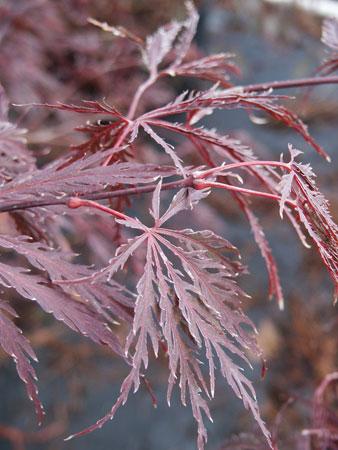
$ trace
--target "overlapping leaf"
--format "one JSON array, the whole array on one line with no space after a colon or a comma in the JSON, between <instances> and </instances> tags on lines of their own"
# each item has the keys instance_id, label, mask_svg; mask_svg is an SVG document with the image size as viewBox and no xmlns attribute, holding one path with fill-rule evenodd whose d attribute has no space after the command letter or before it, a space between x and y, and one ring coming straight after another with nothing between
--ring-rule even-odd
<instances>
[{"instance_id":1,"label":"overlapping leaf","mask_svg":"<svg viewBox=\"0 0 338 450\"><path fill-rule=\"evenodd\" d=\"M219 90L216 85L209 90L197 93L183 94L176 98L174 102L145 114L139 120L144 121L161 118L175 114L187 113L187 112L205 108L218 109L235 109L242 108L246 110L262 110L274 119L292 128L298 133L320 154L328 159L328 155L315 141L308 132L307 128L297 115L293 113L285 107L277 102L288 97L272 94L268 92L259 93L245 92L238 88Z\"/></svg>"},{"instance_id":2,"label":"overlapping leaf","mask_svg":"<svg viewBox=\"0 0 338 450\"><path fill-rule=\"evenodd\" d=\"M174 50L174 60L170 65L168 71L174 70L181 64L189 50L197 28L198 16L196 9L191 1L186 1L186 7L188 12L188 16L186 20L182 22L173 21L161 27L153 34L147 37L145 47L143 50L143 59L151 75L156 75L159 66L170 51Z\"/></svg>"},{"instance_id":3,"label":"overlapping leaf","mask_svg":"<svg viewBox=\"0 0 338 450\"><path fill-rule=\"evenodd\" d=\"M294 150L290 145L291 157L290 166L291 170L289 174L284 175L281 182L280 187L282 194L281 211L283 211L285 200L289 198L296 201L298 214L301 222L316 245L325 264L335 283L335 297L337 300L338 290L338 228L331 216L329 209L329 205L324 195L319 192L314 180L315 176L309 164L305 165L297 162L293 159L302 152Z\"/></svg>"},{"instance_id":4,"label":"overlapping leaf","mask_svg":"<svg viewBox=\"0 0 338 450\"><path fill-rule=\"evenodd\" d=\"M193 2L189 0L185 2L186 10L187 8L188 15L186 19L182 24L182 30L179 36L175 46L175 57L174 62L171 67L175 67L181 64L188 52L191 46L194 37L196 32L199 16Z\"/></svg>"},{"instance_id":5,"label":"overlapping leaf","mask_svg":"<svg viewBox=\"0 0 338 450\"><path fill-rule=\"evenodd\" d=\"M106 322L110 318L104 313L104 309L108 310L118 317L128 320L128 310L124 309L124 305L131 309L130 301L121 287L112 285L100 285L94 290L92 286L82 285L80 290L62 290L50 284L47 279L39 275L31 275L29 270L21 267L7 265L0 262L0 283L3 287L15 289L20 296L36 302L47 312L53 314L56 319L65 323L69 328L88 337L95 343L109 346L116 354L123 355L119 341L109 328ZM41 423L44 412L38 396L38 391L35 383L36 379L36 374L30 363L29 358L36 360L35 354L28 342L11 320L9 316L16 316L15 311L6 303L0 302L0 346L13 358L16 363L19 376L26 384L28 395L34 402L39 421ZM73 275L83 273L83 267L74 265L66 261L63 254L52 250L40 243L29 242L25 237L0 236L0 247L11 249L25 256L33 266L47 271L51 279L62 274ZM117 293L118 300L107 297ZM101 295L105 304L100 305Z\"/></svg>"},{"instance_id":6,"label":"overlapping leaf","mask_svg":"<svg viewBox=\"0 0 338 450\"><path fill-rule=\"evenodd\" d=\"M184 405L188 396L198 427L198 445L200 449L204 448L207 435L203 422L203 413L210 417L210 412L205 397L213 396L215 389L215 358L220 362L220 371L236 394L253 414L267 438L269 434L260 417L253 386L233 360L232 355L248 362L245 352L249 349L259 355L259 350L252 335L253 325L241 310L241 300L245 297L235 280L241 270L239 262L228 257L225 253L237 251L229 242L209 231L173 230L161 227L168 219L207 194L203 192L182 190L178 193L162 217L159 213L159 203L160 183L153 196L152 211L155 221L155 227L149 228L134 221L121 221L121 223L140 230L142 234L118 250L116 255L105 270L101 271L100 275L109 272L110 275L123 267L127 260L142 244L146 242L146 257L144 271L138 283L133 327L127 339L126 351L132 355L132 369L122 385L120 396L111 411L94 425L78 434L84 434L102 426L107 420L113 417L118 407L126 401L131 390L137 391L143 369L148 367L148 342L151 342L154 354L158 354L160 339L165 339L168 351L170 374L168 392L168 400L176 380L180 378L181 398ZM209 388L196 357L204 351L209 367Z\"/></svg>"},{"instance_id":7,"label":"overlapping leaf","mask_svg":"<svg viewBox=\"0 0 338 450\"><path fill-rule=\"evenodd\" d=\"M161 27L152 35L147 37L146 44L143 54L144 62L149 69L151 74L156 74L159 65L171 49L179 31L181 30L181 24L175 21Z\"/></svg>"},{"instance_id":8,"label":"overlapping leaf","mask_svg":"<svg viewBox=\"0 0 338 450\"><path fill-rule=\"evenodd\" d=\"M249 162L257 159L250 148L244 145L239 141L226 136L222 136L213 131L201 127L199 128L177 123L171 123L161 120L151 120L152 125L167 129L184 135L191 139L196 146L205 162L212 167L214 166L213 157L209 149L212 148L213 152L220 155L224 159L233 162ZM245 214L250 224L255 239L266 263L269 276L269 293L270 297L275 296L281 308L284 306L283 294L278 273L277 265L269 245L264 235L263 230L248 203L240 197L238 193L233 193L234 197ZM251 166L253 167L243 167L271 192L278 193L279 191L278 183L280 176L275 170L270 167ZM288 208L285 208L287 215L303 242L305 241L299 226L292 215ZM226 176L226 167L220 166L219 175ZM208 148L204 147L207 143Z\"/></svg>"},{"instance_id":9,"label":"overlapping leaf","mask_svg":"<svg viewBox=\"0 0 338 450\"><path fill-rule=\"evenodd\" d=\"M82 158L79 160L66 165L65 160L57 161L42 169L32 171L27 174L18 176L12 181L8 183L0 189L0 194L4 204L15 196L18 200L24 198L27 200L39 197L47 200L64 197L69 195L73 196L101 191L106 188L125 184L130 185L148 183L153 181L160 176L165 177L175 175L176 169L169 166L160 166L152 164L128 163L117 163L107 166L101 164L112 154L116 151L114 150L105 153L101 153Z\"/></svg>"},{"instance_id":10,"label":"overlapping leaf","mask_svg":"<svg viewBox=\"0 0 338 450\"><path fill-rule=\"evenodd\" d=\"M39 423L41 423L44 415L44 409L38 397L38 390L36 384L37 378L36 373L31 364L31 359L37 362L37 358L28 340L23 336L22 332L13 322L12 318L16 318L17 315L13 308L7 303L3 301L0 301L0 345L5 352L14 360L17 370L19 376L26 385L26 388L28 396L34 403Z\"/></svg>"},{"instance_id":11,"label":"overlapping leaf","mask_svg":"<svg viewBox=\"0 0 338 450\"><path fill-rule=\"evenodd\" d=\"M214 83L220 82L220 86L225 88L231 86L229 74L239 75L240 72L238 68L231 60L233 55L224 53L208 56L181 64L177 66L175 65L166 70L167 73L172 76L178 76L193 77L210 81Z\"/></svg>"},{"instance_id":12,"label":"overlapping leaf","mask_svg":"<svg viewBox=\"0 0 338 450\"><path fill-rule=\"evenodd\" d=\"M95 115L102 118L95 121L87 121L86 125L77 127L76 130L85 133L90 138L79 144L70 147L77 152L77 155L73 155L73 159L77 159L87 152L95 153L96 152L102 152L105 150L116 147L115 151L116 155L111 156L113 161L117 160L127 151L125 147L115 146L117 138L127 125L127 121L123 116L119 110L105 101L99 102L87 100L83 100L80 105L62 103L37 105L42 107L82 114L87 114L91 116Z\"/></svg>"},{"instance_id":13,"label":"overlapping leaf","mask_svg":"<svg viewBox=\"0 0 338 450\"><path fill-rule=\"evenodd\" d=\"M68 285L65 281L69 279L75 279L81 277L85 277L89 279L93 275L93 270L86 266L71 262L75 255L53 249L41 242L34 242L26 236L22 236L14 237L12 236L0 235L0 247L12 250L21 255L25 256L31 265L36 268L47 273L50 281L59 285L64 292L70 295L74 295L83 302L87 304L108 320L110 320L108 313L113 315L114 319L119 320L131 321L131 312L133 307L132 296L128 289L113 280L108 283L99 283L94 286L90 281L72 285Z\"/></svg>"},{"instance_id":14,"label":"overlapping leaf","mask_svg":"<svg viewBox=\"0 0 338 450\"><path fill-rule=\"evenodd\" d=\"M88 100L82 100L83 105L68 104L59 102L55 104L47 104L35 105L37 106L41 106L53 109L57 109L65 111L73 112L83 114L98 114L102 115L107 116L111 119L115 119L125 121L122 114L114 107L105 102L100 102Z\"/></svg>"},{"instance_id":15,"label":"overlapping leaf","mask_svg":"<svg viewBox=\"0 0 338 450\"><path fill-rule=\"evenodd\" d=\"M29 274L29 270L19 267L12 267L0 262L0 284L7 288L13 288L24 298L35 301L47 312L53 314L55 318L63 322L73 330L81 333L97 343L108 345L114 352L120 353L120 346L117 339L110 330L100 315L95 313L94 309L84 302L73 299L54 287L50 287L42 276Z\"/></svg>"}]
</instances>

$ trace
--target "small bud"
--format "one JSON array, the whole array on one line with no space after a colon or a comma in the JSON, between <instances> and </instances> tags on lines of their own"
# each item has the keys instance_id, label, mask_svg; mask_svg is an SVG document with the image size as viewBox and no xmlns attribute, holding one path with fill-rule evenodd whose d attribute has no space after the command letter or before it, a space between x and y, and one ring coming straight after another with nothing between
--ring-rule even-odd
<instances>
[{"instance_id":1,"label":"small bud","mask_svg":"<svg viewBox=\"0 0 338 450\"><path fill-rule=\"evenodd\" d=\"M82 200L80 198L74 197L72 197L68 200L67 205L68 207L74 209L81 207L83 204Z\"/></svg>"}]
</instances>

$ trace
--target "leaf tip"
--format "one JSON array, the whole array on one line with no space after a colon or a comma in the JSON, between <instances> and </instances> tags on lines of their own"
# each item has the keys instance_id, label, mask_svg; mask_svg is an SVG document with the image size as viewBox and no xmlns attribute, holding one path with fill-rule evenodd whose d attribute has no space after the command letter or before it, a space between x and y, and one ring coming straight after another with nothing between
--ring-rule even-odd
<instances>
[{"instance_id":1,"label":"leaf tip","mask_svg":"<svg viewBox=\"0 0 338 450\"><path fill-rule=\"evenodd\" d=\"M64 442L70 441L71 440L75 437L74 433L73 435L70 435L65 438L64 437Z\"/></svg>"}]
</instances>

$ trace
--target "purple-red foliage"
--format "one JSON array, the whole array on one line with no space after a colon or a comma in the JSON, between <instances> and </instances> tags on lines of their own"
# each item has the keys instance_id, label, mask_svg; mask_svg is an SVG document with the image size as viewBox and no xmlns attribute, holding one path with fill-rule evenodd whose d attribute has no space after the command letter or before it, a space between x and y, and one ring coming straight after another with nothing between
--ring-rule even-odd
<instances>
[{"instance_id":1,"label":"purple-red foliage","mask_svg":"<svg viewBox=\"0 0 338 450\"><path fill-rule=\"evenodd\" d=\"M139 52L147 77L139 85L125 110L112 106L106 101L83 100L79 106L62 102L42 105L49 108L87 115L92 120L77 129L88 136L85 141L72 147L43 165L25 145L24 132L8 120L7 99L2 89L0 95L0 212L9 214L18 228L14 234L0 234L0 247L21 257L17 265L4 261L0 263L0 283L4 288L16 291L23 299L35 301L47 312L98 344L106 345L125 361L130 370L121 387L120 395L110 412L77 436L99 428L126 402L130 392L136 392L148 367L151 347L155 356L164 349L168 357L168 404L175 384L180 386L182 404L189 402L198 427L198 448L203 450L207 437L203 416L211 418L207 400L215 394L216 370L220 373L256 420L269 444L270 435L260 415L253 384L239 366L240 360L250 366L249 353L261 356L255 338L255 327L240 307L247 297L238 284L238 278L245 269L240 263L238 250L223 237L210 230L192 229L201 203L207 202L210 192L216 188L229 192L250 224L255 239L266 263L270 279L270 295L276 297L281 308L284 300L276 263L249 197L262 198L280 205L281 218L284 213L305 245L307 236L315 245L337 287L338 229L330 215L327 202L314 183L314 175L310 166L294 161L299 152L290 147L291 161L260 161L252 150L236 139L196 124L215 110L259 110L294 130L321 155L329 159L327 154L309 133L302 121L281 103L288 97L275 94L269 85L234 86L230 77L240 72L228 54L192 57L189 51L197 28L198 14L192 3L186 2L187 18L182 21L172 21L144 39L121 27L114 27L92 19L91 23L110 33ZM44 414L37 394L36 375L29 361L36 359L34 351L14 323L15 311L4 298L0 304L0 345L16 362L19 377L26 383L29 396L34 402L40 422ZM214 85L201 92L186 91L162 106L144 109L143 96L160 80L177 76L210 80ZM86 238L89 251L102 262L108 259L101 269L77 263L64 229ZM188 159L170 142L170 135L184 137L192 148ZM152 193L150 220L138 205L140 195ZM175 228L176 215L182 213L191 218L187 228ZM161 200L167 191L177 191L165 212ZM123 321L130 332L123 343L116 323ZM333 24L326 26L326 42L334 48ZM81 212L98 214L89 227L82 218ZM136 218L126 213L127 206L132 206ZM22 257L26 258L27 266L22 266Z\"/></svg>"}]
</instances>

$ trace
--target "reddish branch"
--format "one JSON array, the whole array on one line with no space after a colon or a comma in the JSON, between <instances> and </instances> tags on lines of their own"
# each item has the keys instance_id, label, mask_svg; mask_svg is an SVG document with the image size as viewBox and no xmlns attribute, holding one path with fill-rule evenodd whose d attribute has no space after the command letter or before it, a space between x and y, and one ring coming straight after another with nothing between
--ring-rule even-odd
<instances>
[{"instance_id":1,"label":"reddish branch","mask_svg":"<svg viewBox=\"0 0 338 450\"><path fill-rule=\"evenodd\" d=\"M214 174L217 175L221 175L221 172L225 172L224 174L226 175L226 172L233 169L236 168L236 169L245 167L260 166L264 167L269 166L282 168L288 171L291 171L291 168L289 164L283 162L273 161L246 161L242 162L238 162L229 164L223 166L220 171L220 167L213 167L209 169L199 172L198 178L202 178L204 179L209 176Z\"/></svg>"},{"instance_id":2,"label":"reddish branch","mask_svg":"<svg viewBox=\"0 0 338 450\"><path fill-rule=\"evenodd\" d=\"M71 208L76 208L84 206L93 207L113 215L121 219L128 218L124 214L106 207L95 202L100 200L109 199L125 196L137 195L149 193L153 192L158 185L154 183L146 186L139 186L131 188L120 189L115 191L107 191L89 194L52 199L49 200L43 199L16 201L12 204L0 205L0 212L9 212L40 207L62 205L66 205ZM222 183L210 182L205 180L208 176L212 176L216 171L215 176L232 169L253 166L270 166L279 167L289 171L291 170L288 164L276 161L252 161L248 162L235 163L198 172L180 180L162 184L161 190L175 190L187 187L199 189L209 188L222 188L228 190L235 190L244 194L267 198L275 200L280 200L280 196L269 193L257 191ZM289 202L290 206L295 206L293 202Z\"/></svg>"},{"instance_id":3,"label":"reddish branch","mask_svg":"<svg viewBox=\"0 0 338 450\"><path fill-rule=\"evenodd\" d=\"M111 208L109 208L94 201L86 199L81 199L78 197L71 197L67 202L67 206L72 209L76 209L80 207L89 207L97 209L103 212L105 212L119 219L124 219L122 220L130 219L128 216L122 213Z\"/></svg>"},{"instance_id":4,"label":"reddish branch","mask_svg":"<svg viewBox=\"0 0 338 450\"><path fill-rule=\"evenodd\" d=\"M194 184L195 189L218 188L233 191L243 194L266 198L279 201L282 199L279 195L272 194L270 193L257 191L224 183L201 180L197 180ZM285 202L290 206L295 208L297 206L295 202L288 200Z\"/></svg>"},{"instance_id":5,"label":"reddish branch","mask_svg":"<svg viewBox=\"0 0 338 450\"><path fill-rule=\"evenodd\" d=\"M242 88L244 92L256 92L265 91L271 89L284 89L302 87L306 87L318 85L333 84L338 84L338 76L324 76L322 77L314 77L292 80L263 82L265 83L252 84L244 86Z\"/></svg>"},{"instance_id":6,"label":"reddish branch","mask_svg":"<svg viewBox=\"0 0 338 450\"><path fill-rule=\"evenodd\" d=\"M43 199L16 201L12 204L0 205L0 213L49 206L66 205L72 209L85 206L95 208L115 216L120 219L130 219L124 214L99 204L96 201L121 197L151 193L156 189L157 185L156 183L145 186L139 186L131 188L120 189L115 191L105 191L96 193L73 196L69 196L47 200ZM197 172L183 179L162 184L161 190L175 190L187 187L198 189L211 188L220 188L228 190L235 190L244 194L268 198L275 200L280 200L280 196L269 193L238 187L228 184L205 181L208 176L220 176L230 170L254 166L267 166L278 167L287 171L291 170L289 164L283 162L273 161L249 161L245 162L234 163ZM290 206L295 206L293 202L289 201Z\"/></svg>"},{"instance_id":7,"label":"reddish branch","mask_svg":"<svg viewBox=\"0 0 338 450\"><path fill-rule=\"evenodd\" d=\"M73 196L67 196L69 197L50 199L51 200L41 199L31 200L19 202L20 201L13 201L13 204L0 205L0 212L8 212L39 207L62 205L67 205L70 199L75 197ZM119 197L144 194L153 192L157 185L155 184L144 186L140 186L132 188L121 189L114 191L106 191L90 194L83 195L82 197L86 197L86 200L91 200L95 201ZM162 184L162 190L170 190L193 186L193 177L189 177L181 180ZM81 198L80 194L77 198Z\"/></svg>"}]
</instances>

